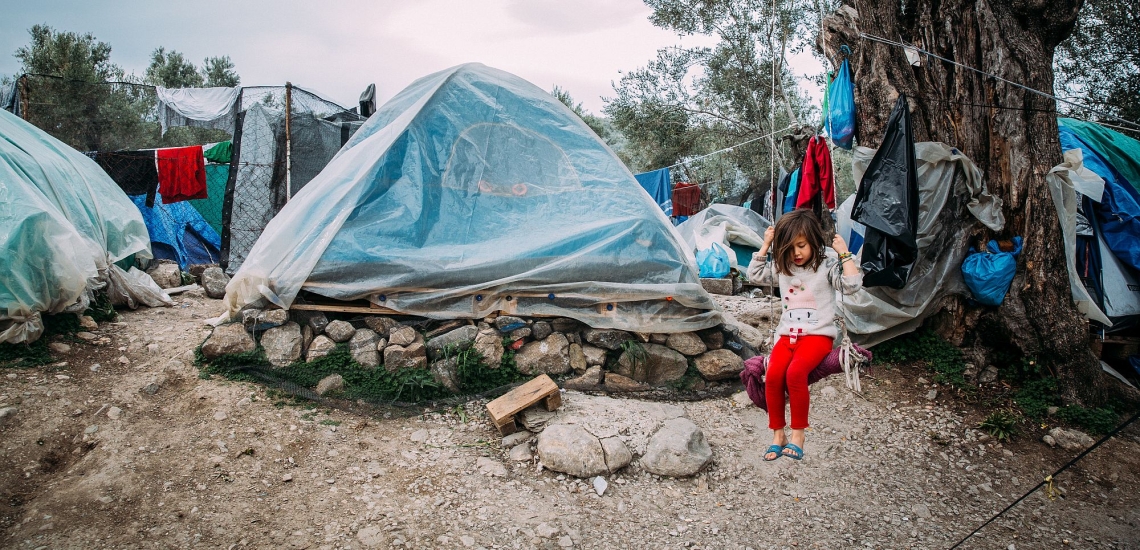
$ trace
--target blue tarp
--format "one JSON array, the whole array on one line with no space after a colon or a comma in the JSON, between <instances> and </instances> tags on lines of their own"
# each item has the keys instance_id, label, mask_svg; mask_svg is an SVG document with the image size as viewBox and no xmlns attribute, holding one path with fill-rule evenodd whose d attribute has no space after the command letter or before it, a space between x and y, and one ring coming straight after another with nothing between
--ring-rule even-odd
<instances>
[{"instance_id":1,"label":"blue tarp","mask_svg":"<svg viewBox=\"0 0 1140 550\"><path fill-rule=\"evenodd\" d=\"M183 270L194 264L217 264L220 260L221 239L219 235L194 207L187 200L170 204L163 204L159 194L152 208L145 207L146 195L138 195L129 197L141 212L151 240L151 246L155 259L166 259L176 261Z\"/></svg>"},{"instance_id":2,"label":"blue tarp","mask_svg":"<svg viewBox=\"0 0 1140 550\"><path fill-rule=\"evenodd\" d=\"M610 149L571 111L545 91L513 75L478 64L465 64L421 78L387 102L353 135L333 160L272 219L229 285L225 303L231 316L248 304L271 302L288 308L302 289L339 300L367 299L398 312L434 318L482 318L495 311L571 317L595 327L657 332L682 332L715 326L723 321L715 303L700 285L694 258L664 214Z\"/></svg>"},{"instance_id":3,"label":"blue tarp","mask_svg":"<svg viewBox=\"0 0 1140 550\"><path fill-rule=\"evenodd\" d=\"M1063 125L1059 127L1062 150L1081 149L1083 156L1083 165L1105 180L1104 194L1099 203L1094 206L1101 235L1105 242L1116 257L1127 266L1134 270L1140 271L1140 247L1136 243L1140 242L1140 193L1128 182L1095 150L1070 129Z\"/></svg>"},{"instance_id":4,"label":"blue tarp","mask_svg":"<svg viewBox=\"0 0 1140 550\"><path fill-rule=\"evenodd\" d=\"M635 179L650 196L667 214L671 213L671 192L672 188L671 179L669 168L663 168L658 170L643 173L635 175Z\"/></svg>"}]
</instances>

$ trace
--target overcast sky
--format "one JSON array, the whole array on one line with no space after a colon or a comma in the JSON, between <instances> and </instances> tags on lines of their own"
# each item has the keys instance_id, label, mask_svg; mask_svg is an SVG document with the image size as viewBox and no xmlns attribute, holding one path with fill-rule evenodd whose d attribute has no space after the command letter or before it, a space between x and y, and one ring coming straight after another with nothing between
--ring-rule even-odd
<instances>
[{"instance_id":1,"label":"overcast sky","mask_svg":"<svg viewBox=\"0 0 1140 550\"><path fill-rule=\"evenodd\" d=\"M160 46L183 53L198 66L206 56L230 55L245 85L279 85L287 81L320 93L347 107L355 105L361 91L371 82L377 85L378 103L382 103L418 77L465 62L475 61L514 73L549 91L559 84L589 111L600 114L604 97L613 97L612 83L620 79L621 73L647 65L659 48L676 45L712 45L708 37L680 37L652 26L647 19L651 10L639 0L419 0L353 0L314 2L255 0L160 2L141 0L38 0L6 3L0 22L0 75L15 75L20 69L13 52L29 42L28 28L42 22L60 30L91 33L112 46L112 61L131 73L144 74L151 51ZM791 60L795 71L801 74L821 72L820 65L807 54ZM822 90L807 89L817 99Z\"/></svg>"}]
</instances>

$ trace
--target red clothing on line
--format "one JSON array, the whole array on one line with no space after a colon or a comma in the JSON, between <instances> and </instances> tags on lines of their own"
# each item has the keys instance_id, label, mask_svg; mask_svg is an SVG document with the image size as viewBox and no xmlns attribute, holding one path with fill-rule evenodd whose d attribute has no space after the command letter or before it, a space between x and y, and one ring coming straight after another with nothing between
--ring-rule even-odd
<instances>
[{"instance_id":1,"label":"red clothing on line","mask_svg":"<svg viewBox=\"0 0 1140 550\"><path fill-rule=\"evenodd\" d=\"M821 194L828 209L835 209L835 184L831 156L825 139L819 136L813 136L809 142L801 170L801 179L796 201L796 208L810 207L816 195Z\"/></svg>"},{"instance_id":2,"label":"red clothing on line","mask_svg":"<svg viewBox=\"0 0 1140 550\"><path fill-rule=\"evenodd\" d=\"M159 149L156 152L159 189L163 205L186 200L201 199L207 198L206 175L204 168L203 148L199 146Z\"/></svg>"},{"instance_id":3,"label":"red clothing on line","mask_svg":"<svg viewBox=\"0 0 1140 550\"><path fill-rule=\"evenodd\" d=\"M768 407L769 427L774 430L782 429L786 426L785 417L785 388L790 402L792 429L804 429L808 427L809 398L808 385L808 376L833 349L833 339L827 336L807 335L798 337L794 343L789 336L782 336L775 345L769 357L765 381L765 396Z\"/></svg>"},{"instance_id":4,"label":"red clothing on line","mask_svg":"<svg viewBox=\"0 0 1140 550\"><path fill-rule=\"evenodd\" d=\"M700 188L697 184L681 182L674 187L672 195L673 216L692 216L700 210Z\"/></svg>"}]
</instances>

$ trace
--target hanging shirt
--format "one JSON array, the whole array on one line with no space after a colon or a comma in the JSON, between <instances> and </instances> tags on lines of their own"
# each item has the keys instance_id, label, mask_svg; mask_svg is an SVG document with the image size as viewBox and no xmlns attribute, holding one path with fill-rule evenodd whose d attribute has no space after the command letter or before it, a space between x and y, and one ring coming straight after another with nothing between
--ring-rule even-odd
<instances>
[{"instance_id":1,"label":"hanging shirt","mask_svg":"<svg viewBox=\"0 0 1140 550\"><path fill-rule=\"evenodd\" d=\"M811 207L813 200L821 195L822 201L830 210L835 208L835 198L834 177L830 153L825 139L819 136L813 136L809 141L801 171L801 179L796 201L796 208L802 208Z\"/></svg>"},{"instance_id":2,"label":"hanging shirt","mask_svg":"<svg viewBox=\"0 0 1140 550\"><path fill-rule=\"evenodd\" d=\"M186 200L208 198L202 146L192 146L179 148L157 149L157 161L159 188L163 204L169 204Z\"/></svg>"},{"instance_id":3,"label":"hanging shirt","mask_svg":"<svg viewBox=\"0 0 1140 550\"><path fill-rule=\"evenodd\" d=\"M128 196L146 195L145 203L148 208L154 206L156 190L158 186L158 176L155 159L155 151L151 150L140 151L95 152L95 161Z\"/></svg>"},{"instance_id":4,"label":"hanging shirt","mask_svg":"<svg viewBox=\"0 0 1140 550\"><path fill-rule=\"evenodd\" d=\"M673 190L672 203L673 201L673 214L675 217L684 216L690 216L696 213L700 210L700 188L697 184L687 183L678 183Z\"/></svg>"}]
</instances>

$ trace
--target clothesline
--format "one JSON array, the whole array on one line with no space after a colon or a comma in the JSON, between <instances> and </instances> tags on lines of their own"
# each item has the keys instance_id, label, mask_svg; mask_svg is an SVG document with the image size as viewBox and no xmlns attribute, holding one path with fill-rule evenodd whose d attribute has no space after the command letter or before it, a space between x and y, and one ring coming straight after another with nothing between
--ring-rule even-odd
<instances>
[{"instance_id":1,"label":"clothesline","mask_svg":"<svg viewBox=\"0 0 1140 550\"><path fill-rule=\"evenodd\" d=\"M859 37L869 40L906 49L910 49L931 57L1000 81L1052 100L1065 103L1083 109L1100 116L1113 119L1131 126L1131 130L1140 130L1140 124L1123 118L1096 110L1088 106L1053 95L981 70L932 53L913 45L876 36L861 32Z\"/></svg>"},{"instance_id":2,"label":"clothesline","mask_svg":"<svg viewBox=\"0 0 1140 550\"><path fill-rule=\"evenodd\" d=\"M791 129L797 126L794 124L790 124L790 125L782 129L774 131L768 134L745 141L707 154L688 160L679 162L669 166L665 167L670 169L679 166L685 165L702 159L711 156L726 152L759 140L766 139L777 134Z\"/></svg>"}]
</instances>

